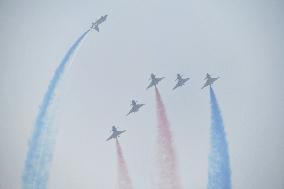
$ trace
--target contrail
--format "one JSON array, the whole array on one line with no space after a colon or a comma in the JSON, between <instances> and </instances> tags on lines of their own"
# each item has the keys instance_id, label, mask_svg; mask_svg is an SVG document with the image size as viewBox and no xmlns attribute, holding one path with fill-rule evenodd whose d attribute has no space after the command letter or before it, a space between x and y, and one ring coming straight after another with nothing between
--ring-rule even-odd
<instances>
[{"instance_id":1,"label":"contrail","mask_svg":"<svg viewBox=\"0 0 284 189\"><path fill-rule=\"evenodd\" d=\"M161 97L159 92L157 88L155 88L156 100L157 113L158 121L158 158L157 156L159 167L159 179L158 183L159 185L159 189L180 189L180 183L177 171L177 167L176 156L173 143L173 140L170 128L170 124L167 118L166 111Z\"/></svg>"},{"instance_id":2,"label":"contrail","mask_svg":"<svg viewBox=\"0 0 284 189\"><path fill-rule=\"evenodd\" d=\"M122 152L122 149L118 140L116 140L116 144L117 158L118 165L117 169L118 179L118 189L133 189L132 182L128 172L127 166Z\"/></svg>"},{"instance_id":3,"label":"contrail","mask_svg":"<svg viewBox=\"0 0 284 189\"><path fill-rule=\"evenodd\" d=\"M33 132L29 142L28 150L23 173L22 180L22 189L46 189L49 175L51 160L52 160L54 139L55 138L53 130L49 123L50 111L50 107L52 104L56 89L61 78L64 72L65 67L69 62L71 57L74 53L80 43L90 30L85 31L69 49L65 55L61 62L57 68L50 82L47 90L42 101L35 123Z\"/></svg>"},{"instance_id":4,"label":"contrail","mask_svg":"<svg viewBox=\"0 0 284 189\"><path fill-rule=\"evenodd\" d=\"M222 118L219 108L217 100L214 91L210 86L211 113L211 117L212 121L211 126L211 148L209 156L208 184L207 187L209 189L231 189L231 174L229 157L228 146Z\"/></svg>"}]
</instances>

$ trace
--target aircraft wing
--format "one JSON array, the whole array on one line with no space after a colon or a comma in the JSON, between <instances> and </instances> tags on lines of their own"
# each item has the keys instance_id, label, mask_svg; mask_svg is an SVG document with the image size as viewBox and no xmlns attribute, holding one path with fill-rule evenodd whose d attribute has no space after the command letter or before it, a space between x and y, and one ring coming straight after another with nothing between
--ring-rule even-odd
<instances>
[{"instance_id":1,"label":"aircraft wing","mask_svg":"<svg viewBox=\"0 0 284 189\"><path fill-rule=\"evenodd\" d=\"M210 86L209 80L210 79L208 79L201 89L202 89L208 86L209 84Z\"/></svg>"},{"instance_id":2,"label":"aircraft wing","mask_svg":"<svg viewBox=\"0 0 284 189\"><path fill-rule=\"evenodd\" d=\"M162 78L157 78L158 83L159 82L165 78L166 77L160 77Z\"/></svg>"},{"instance_id":3,"label":"aircraft wing","mask_svg":"<svg viewBox=\"0 0 284 189\"><path fill-rule=\"evenodd\" d=\"M152 80L151 82L146 89L148 89L153 86L154 86L154 82Z\"/></svg>"},{"instance_id":4,"label":"aircraft wing","mask_svg":"<svg viewBox=\"0 0 284 189\"><path fill-rule=\"evenodd\" d=\"M108 138L105 140L108 141L112 139L113 137L114 139L114 134L113 134Z\"/></svg>"},{"instance_id":5,"label":"aircraft wing","mask_svg":"<svg viewBox=\"0 0 284 189\"><path fill-rule=\"evenodd\" d=\"M143 106L146 104L139 104L138 106L138 110Z\"/></svg>"},{"instance_id":6,"label":"aircraft wing","mask_svg":"<svg viewBox=\"0 0 284 189\"><path fill-rule=\"evenodd\" d=\"M127 131L125 130L121 131L118 131L118 135L122 134L123 133Z\"/></svg>"},{"instance_id":7,"label":"aircraft wing","mask_svg":"<svg viewBox=\"0 0 284 189\"><path fill-rule=\"evenodd\" d=\"M180 86L178 82L173 89L174 90L178 87Z\"/></svg>"},{"instance_id":8,"label":"aircraft wing","mask_svg":"<svg viewBox=\"0 0 284 189\"><path fill-rule=\"evenodd\" d=\"M133 112L134 112L133 108L134 110L134 107L132 107L132 108L126 116L127 116Z\"/></svg>"}]
</instances>

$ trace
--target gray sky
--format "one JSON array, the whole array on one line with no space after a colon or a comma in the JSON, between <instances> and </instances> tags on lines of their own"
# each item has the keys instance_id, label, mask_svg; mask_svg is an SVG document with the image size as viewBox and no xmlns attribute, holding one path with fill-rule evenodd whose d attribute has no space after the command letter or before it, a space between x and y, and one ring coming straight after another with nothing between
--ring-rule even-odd
<instances>
[{"instance_id":1,"label":"gray sky","mask_svg":"<svg viewBox=\"0 0 284 189\"><path fill-rule=\"evenodd\" d=\"M55 69L71 44L89 27L91 22L103 14L109 14L108 21L102 25L100 33L92 32L85 39L71 65L67 70L60 88L60 98L54 124L59 127L49 185L50 189L85 189L104 188L113 189L116 182L116 168L115 145L104 141L109 135L110 125L115 124L122 129L127 129L127 133L120 140L128 163L129 171L136 189L153 189L154 178L156 124L154 94L153 90L145 91L150 72L166 77L159 87L166 106L174 137L178 157L179 171L183 188L205 189L207 181L207 159L209 148L210 111L208 90L200 90L206 72L222 77L214 87L223 115L230 149L233 188L246 189L284 189L284 116L284 86L281 82L284 68L284 2L280 0L261 1L245 0L236 1L184 0L173 1L165 0L138 0L40 1L0 0L0 87L0 188L19 189L29 139L40 103ZM191 78L190 84L172 93L175 76L178 71ZM126 117L132 97L147 104L139 114Z\"/></svg>"}]
</instances>

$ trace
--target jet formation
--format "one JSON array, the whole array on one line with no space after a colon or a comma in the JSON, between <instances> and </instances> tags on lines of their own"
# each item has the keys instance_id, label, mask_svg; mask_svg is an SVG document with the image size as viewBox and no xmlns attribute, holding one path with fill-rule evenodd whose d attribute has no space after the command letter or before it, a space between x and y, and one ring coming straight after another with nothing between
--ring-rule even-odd
<instances>
[{"instance_id":1,"label":"jet formation","mask_svg":"<svg viewBox=\"0 0 284 189\"><path fill-rule=\"evenodd\" d=\"M154 86L156 89L157 85L166 77L156 77L156 75L152 73L150 76L150 84L147 86L146 90ZM173 89L174 90L177 88L184 86L186 83L190 78L182 78L184 77L180 74L177 74L177 77L175 81L177 81L177 82ZM132 100L131 102L131 106L132 106L130 110L126 116L130 115L130 114L138 112L142 106L146 105L144 104L138 104L136 100ZM201 89L202 89L209 86L211 87L211 86L216 80L220 78L221 77L212 77L207 73L205 78L203 79L206 80L205 84L203 85ZM114 125L112 128L112 135L106 140L108 141L112 139L118 139L122 133L126 132L126 130L118 131L116 127Z\"/></svg>"},{"instance_id":2,"label":"jet formation","mask_svg":"<svg viewBox=\"0 0 284 189\"><path fill-rule=\"evenodd\" d=\"M108 15L103 15L105 16L101 16L97 21L91 23L93 24L91 25L90 29L95 29L98 33L100 31L99 26L101 24L106 21Z\"/></svg>"},{"instance_id":3,"label":"jet formation","mask_svg":"<svg viewBox=\"0 0 284 189\"><path fill-rule=\"evenodd\" d=\"M156 75L155 74L151 73L150 78L150 83L147 87L146 90L154 86L156 89L157 85L166 77L156 77ZM99 25L100 25L107 20L108 15L104 15L94 22L92 22L90 29L93 29L97 31L98 33L100 30ZM173 87L173 91L174 90L185 85L185 83L191 78L183 78L183 76L181 74L177 74L177 77L175 81L177 81L176 85ZM144 104L138 104L137 101L133 100L131 102L131 106L132 106L130 110L126 116L130 115L130 114L138 112L142 106L146 105ZM203 80L206 80L205 84L203 85L201 89L203 89L208 86L212 87L211 86L219 77L213 78L215 77L211 77L207 72L205 79ZM122 133L126 132L126 130L118 131L116 127L114 126L112 126L112 135L106 140L108 141L112 139L117 139Z\"/></svg>"}]
</instances>

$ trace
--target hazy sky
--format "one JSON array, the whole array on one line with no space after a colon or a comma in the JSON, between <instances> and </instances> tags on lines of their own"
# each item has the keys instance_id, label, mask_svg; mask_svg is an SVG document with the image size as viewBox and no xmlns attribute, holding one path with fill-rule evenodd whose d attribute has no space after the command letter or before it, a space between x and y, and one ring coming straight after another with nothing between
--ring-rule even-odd
<instances>
[{"instance_id":1,"label":"hazy sky","mask_svg":"<svg viewBox=\"0 0 284 189\"><path fill-rule=\"evenodd\" d=\"M58 131L49 185L49 189L114 189L116 181L116 164L115 143L104 141L110 134L110 127L114 124L128 132L120 139L135 189L156 189L154 186L156 122L154 90L145 91L150 72L167 78L158 86L166 106L174 137L183 189L205 189L207 182L207 160L209 148L210 109L208 89L200 90L206 72L222 77L214 86L224 120L229 144L231 160L233 189L284 189L284 86L282 80L284 68L284 2L280 0L241 0L237 1L205 0L118 0L60 1L56 0L40 1L0 0L0 159L0 189L20 189L22 173L26 156L28 139L30 138L38 108L54 71L68 48L78 37L90 27L90 23L102 15L109 14L107 22L102 25L100 34L94 31L88 34L67 70L59 89L60 97L54 123ZM175 83L176 72L191 77L190 84L175 91L171 90ZM147 104L139 113L126 117L132 98Z\"/></svg>"}]
</instances>

